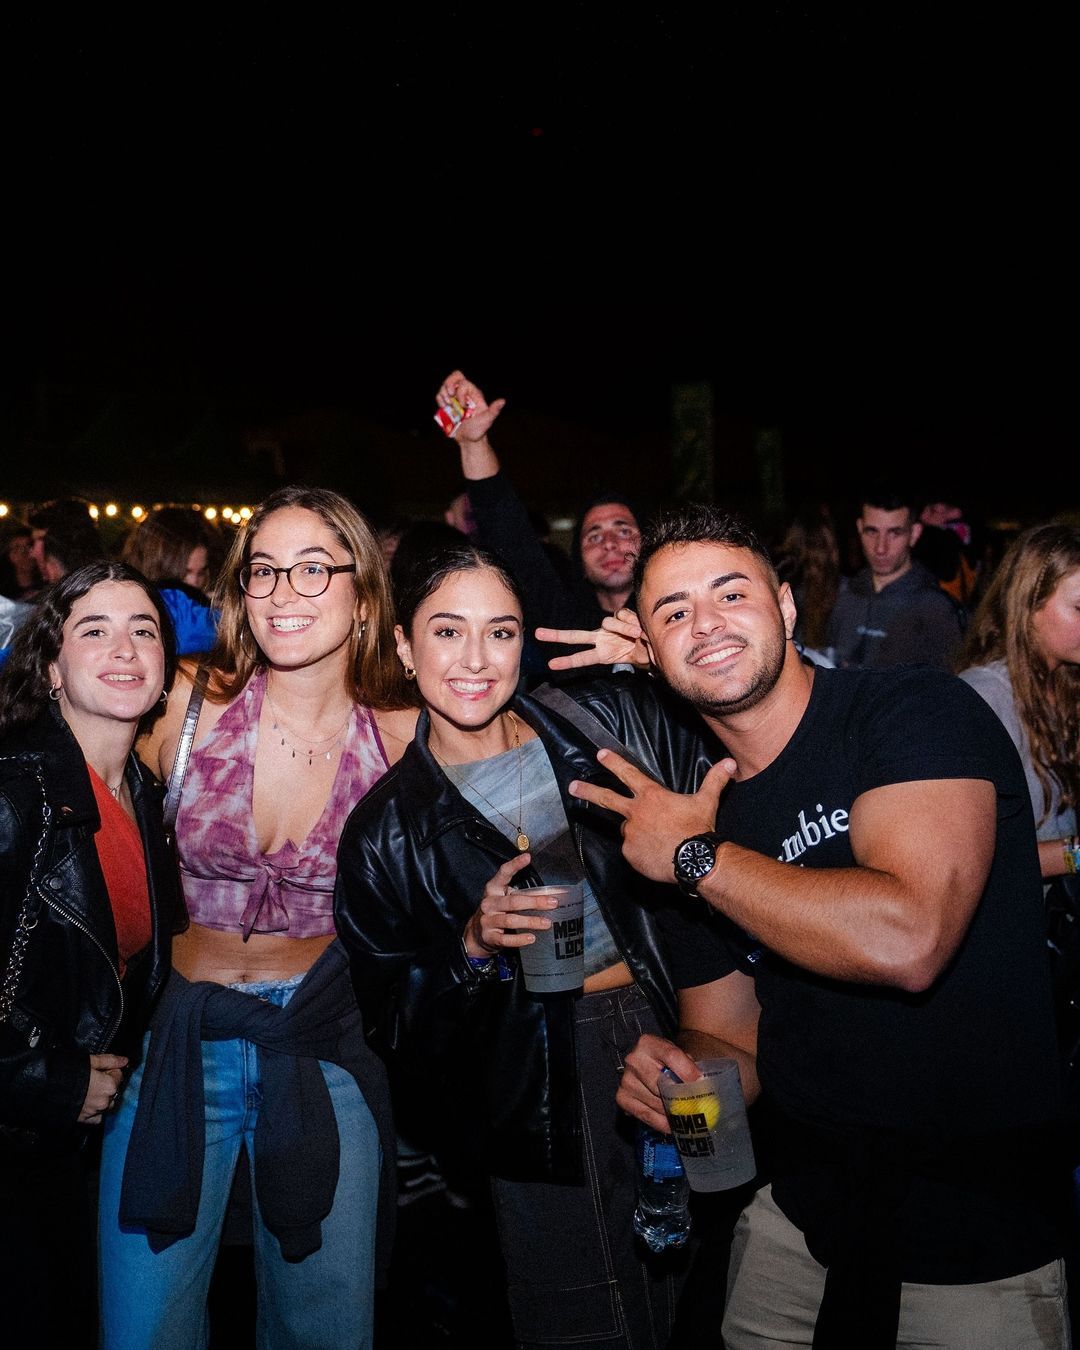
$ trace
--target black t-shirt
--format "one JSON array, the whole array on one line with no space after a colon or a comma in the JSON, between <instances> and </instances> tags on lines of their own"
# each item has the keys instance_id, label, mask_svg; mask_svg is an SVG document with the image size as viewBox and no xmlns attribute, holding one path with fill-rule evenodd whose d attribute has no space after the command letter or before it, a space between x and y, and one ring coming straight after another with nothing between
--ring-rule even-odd
<instances>
[{"instance_id":1,"label":"black t-shirt","mask_svg":"<svg viewBox=\"0 0 1080 1350\"><path fill-rule=\"evenodd\" d=\"M766 951L748 965L727 921L717 918L692 946L684 945L673 955L677 986L700 985L741 965L754 975L761 1013L758 1064L764 1094L790 1120L842 1141L875 1137L912 1140L950 1158L965 1156L964 1139L1043 1126L1059 1118L1060 1098L1034 823L1019 757L996 716L961 680L938 672L909 668L878 673L817 669L810 704L790 741L774 762L751 779L727 787L715 824L720 836L791 865L831 868L855 866L847 826L852 805L862 793L891 783L971 777L994 782L998 797L996 854L986 889L957 955L931 988L919 994L819 977ZM1025 1269L1026 1253L1050 1260L1048 1230L1037 1214L1021 1216L1008 1204L968 1194L972 1177L963 1177L964 1199L938 1176L928 1181L921 1161L902 1202L906 1278L938 1282L990 1279ZM773 1181L777 1202L805 1231L827 1203L822 1176ZM1001 1157L1003 1171L1016 1165L1016 1158Z\"/></svg>"}]
</instances>

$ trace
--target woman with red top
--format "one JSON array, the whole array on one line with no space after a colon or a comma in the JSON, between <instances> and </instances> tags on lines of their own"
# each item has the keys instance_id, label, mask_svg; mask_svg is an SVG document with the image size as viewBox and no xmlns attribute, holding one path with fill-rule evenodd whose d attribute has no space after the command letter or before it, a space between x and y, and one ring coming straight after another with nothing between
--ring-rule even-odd
<instances>
[{"instance_id":1,"label":"woman with red top","mask_svg":"<svg viewBox=\"0 0 1080 1350\"><path fill-rule=\"evenodd\" d=\"M160 599L138 571L104 559L79 569L49 588L17 636L0 682L0 1262L6 1285L5 1332L13 1344L88 1344L94 1333L94 1280L88 1183L103 1118L115 1107L169 964L170 931L179 896L174 865L163 830L159 786L131 750L141 723L160 703L174 665L172 627Z\"/></svg>"}]
</instances>

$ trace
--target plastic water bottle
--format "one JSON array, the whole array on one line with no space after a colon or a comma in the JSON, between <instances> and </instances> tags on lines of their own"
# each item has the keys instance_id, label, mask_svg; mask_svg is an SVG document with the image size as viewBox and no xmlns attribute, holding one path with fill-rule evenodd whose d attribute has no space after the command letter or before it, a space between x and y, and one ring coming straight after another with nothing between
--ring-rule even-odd
<instances>
[{"instance_id":1,"label":"plastic water bottle","mask_svg":"<svg viewBox=\"0 0 1080 1350\"><path fill-rule=\"evenodd\" d=\"M652 1252L660 1253L682 1247L687 1241L692 1225L689 1207L689 1185L675 1145L671 1137L639 1122L636 1136L638 1202L633 1217L633 1230Z\"/></svg>"}]
</instances>

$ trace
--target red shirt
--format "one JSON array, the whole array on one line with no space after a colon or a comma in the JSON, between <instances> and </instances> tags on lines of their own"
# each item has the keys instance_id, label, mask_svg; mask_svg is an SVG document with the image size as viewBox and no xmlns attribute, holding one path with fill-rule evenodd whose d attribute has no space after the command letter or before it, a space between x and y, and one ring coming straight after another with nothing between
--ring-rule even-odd
<instances>
[{"instance_id":1,"label":"red shirt","mask_svg":"<svg viewBox=\"0 0 1080 1350\"><path fill-rule=\"evenodd\" d=\"M111 906L117 939L120 977L124 976L128 961L150 943L152 932L145 858L138 826L127 814L98 774L88 765L92 785L101 820L101 827L95 835L95 843Z\"/></svg>"}]
</instances>

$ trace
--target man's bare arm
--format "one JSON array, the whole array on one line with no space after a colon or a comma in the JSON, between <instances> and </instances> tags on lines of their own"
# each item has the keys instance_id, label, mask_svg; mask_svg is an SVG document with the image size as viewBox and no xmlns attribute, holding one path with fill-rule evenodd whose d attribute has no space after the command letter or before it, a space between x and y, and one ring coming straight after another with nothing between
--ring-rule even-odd
<instances>
[{"instance_id":1,"label":"man's bare arm","mask_svg":"<svg viewBox=\"0 0 1080 1350\"><path fill-rule=\"evenodd\" d=\"M443 382L436 396L436 400L440 407L446 407L454 398L466 408L466 416L458 425L453 435L460 452L462 474L465 479L472 481L493 477L500 469L500 462L488 438L488 432L505 405L505 399L496 400L489 405L480 389L460 371L454 370Z\"/></svg>"},{"instance_id":2,"label":"man's bare arm","mask_svg":"<svg viewBox=\"0 0 1080 1350\"><path fill-rule=\"evenodd\" d=\"M919 993L930 986L953 956L969 925L990 873L996 830L996 794L992 783L974 778L890 784L862 794L853 805L848 825L856 867L808 868L765 856L728 841L718 845L716 865L698 888L702 897L773 951L800 966L831 978L888 985ZM730 760L714 766L695 795L674 794L638 772L608 750L598 756L632 793L630 797L589 784L572 783L571 793L623 816L624 854L637 871L658 881L673 882L673 851L688 835L711 830Z\"/></svg>"}]
</instances>

